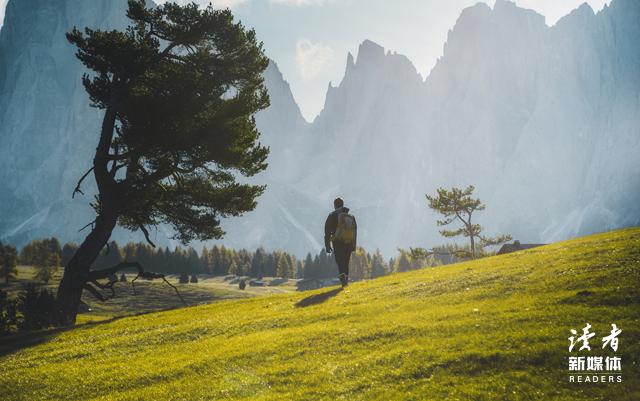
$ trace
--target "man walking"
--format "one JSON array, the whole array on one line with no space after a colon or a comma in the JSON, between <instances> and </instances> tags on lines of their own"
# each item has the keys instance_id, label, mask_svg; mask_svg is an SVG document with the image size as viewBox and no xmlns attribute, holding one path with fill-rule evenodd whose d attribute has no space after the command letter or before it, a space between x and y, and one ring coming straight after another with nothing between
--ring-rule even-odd
<instances>
[{"instance_id":1,"label":"man walking","mask_svg":"<svg viewBox=\"0 0 640 401\"><path fill-rule=\"evenodd\" d=\"M343 287L347 286L349 273L348 269L351 253L356 249L357 226L355 217L349 214L349 209L345 207L342 198L336 198L334 201L334 211L329 214L325 223L325 247L327 253L334 252L336 262L338 266L339 274L339 278Z\"/></svg>"}]
</instances>

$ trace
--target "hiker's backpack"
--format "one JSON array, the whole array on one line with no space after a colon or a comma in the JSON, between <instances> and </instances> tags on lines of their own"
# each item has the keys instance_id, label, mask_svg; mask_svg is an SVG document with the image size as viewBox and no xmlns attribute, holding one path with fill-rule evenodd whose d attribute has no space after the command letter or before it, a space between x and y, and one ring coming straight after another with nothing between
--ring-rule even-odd
<instances>
[{"instance_id":1,"label":"hiker's backpack","mask_svg":"<svg viewBox=\"0 0 640 401\"><path fill-rule=\"evenodd\" d=\"M356 239L357 229L356 221L354 216L346 212L340 212L337 217L337 225L336 230L333 239L344 243L355 243Z\"/></svg>"}]
</instances>

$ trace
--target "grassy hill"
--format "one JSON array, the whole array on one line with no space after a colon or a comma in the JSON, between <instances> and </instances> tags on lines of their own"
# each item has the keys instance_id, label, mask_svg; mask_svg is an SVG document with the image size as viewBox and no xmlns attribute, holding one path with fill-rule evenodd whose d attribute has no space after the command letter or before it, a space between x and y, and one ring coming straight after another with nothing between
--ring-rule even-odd
<instances>
[{"instance_id":1,"label":"grassy hill","mask_svg":"<svg viewBox=\"0 0 640 401\"><path fill-rule=\"evenodd\" d=\"M640 229L634 228L568 241L526 251L459 264L419 270L354 284L344 291L333 288L232 301L125 318L105 323L90 324L52 335L40 344L0 358L0 398L4 400L177 400L249 399L262 400L372 399L387 400L459 399L640 400L640 293ZM612 355L612 351L602 351L600 338L608 334L613 322L623 330L617 355L622 357L623 383L569 383L567 359L571 355ZM588 321L593 327L592 352L568 353L568 339L571 327L579 331Z\"/></svg>"},{"instance_id":2,"label":"grassy hill","mask_svg":"<svg viewBox=\"0 0 640 401\"><path fill-rule=\"evenodd\" d=\"M77 319L77 323L97 322L120 317L184 307L183 303L176 295L173 289L160 280L153 281L137 280L135 294L131 282L136 274L126 274L129 281L115 284L116 298L105 301L99 301L86 292L83 299L92 311L79 313ZM295 280L289 280L281 284L262 287L247 286L246 290L239 290L237 281L227 280L223 277L200 274L198 283L180 284L178 274L169 274L166 279L179 288L180 294L188 305L208 304L216 301L296 291ZM56 269L50 282L46 285L34 280L36 269L32 266L17 266L17 277L11 280L8 286L0 281L0 290L6 291L10 297L14 297L29 284L35 284L37 288L45 288L55 293L64 270L62 267ZM7 346L0 340L0 354L13 347L13 343L20 342L22 335L11 336L11 341L7 341ZM28 333L27 337L34 337ZM268 282L269 278L262 279Z\"/></svg>"}]
</instances>

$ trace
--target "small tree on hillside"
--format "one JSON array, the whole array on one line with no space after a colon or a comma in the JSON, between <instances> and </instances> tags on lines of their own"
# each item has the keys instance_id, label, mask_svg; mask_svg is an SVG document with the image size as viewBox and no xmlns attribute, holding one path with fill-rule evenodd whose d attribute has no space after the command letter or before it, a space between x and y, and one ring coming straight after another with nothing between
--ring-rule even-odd
<instances>
[{"instance_id":1,"label":"small tree on hillside","mask_svg":"<svg viewBox=\"0 0 640 401\"><path fill-rule=\"evenodd\" d=\"M469 186L463 190L455 187L450 190L439 188L436 196L432 196L426 195L429 207L444 216L444 220L437 220L438 226L445 226L457 222L462 225L460 228L453 230L444 229L439 232L446 237L453 237L462 235L469 238L472 258L476 255L476 240L478 240L481 247L499 244L511 240L511 235L503 235L495 237L486 237L481 235L483 228L478 224L472 223L472 216L475 212L485 210L485 205L480 200L472 197L474 186Z\"/></svg>"},{"instance_id":2,"label":"small tree on hillside","mask_svg":"<svg viewBox=\"0 0 640 401\"><path fill-rule=\"evenodd\" d=\"M371 274L372 278L379 277L387 274L387 266L384 259L380 253L379 249L377 249L373 255L371 263Z\"/></svg>"},{"instance_id":3,"label":"small tree on hillside","mask_svg":"<svg viewBox=\"0 0 640 401\"><path fill-rule=\"evenodd\" d=\"M303 264L304 279L313 279L317 277L318 273L315 268L313 260L311 253L307 253L306 257Z\"/></svg>"},{"instance_id":4,"label":"small tree on hillside","mask_svg":"<svg viewBox=\"0 0 640 401\"><path fill-rule=\"evenodd\" d=\"M61 251L61 262L60 262L62 266L66 266L73 256L77 250L78 249L78 245L74 243L65 243Z\"/></svg>"},{"instance_id":5,"label":"small tree on hillside","mask_svg":"<svg viewBox=\"0 0 640 401\"><path fill-rule=\"evenodd\" d=\"M250 275L255 278L262 279L263 277L263 269L267 259L265 250L262 248L257 248L251 260L251 271Z\"/></svg>"},{"instance_id":6,"label":"small tree on hillside","mask_svg":"<svg viewBox=\"0 0 640 401\"><path fill-rule=\"evenodd\" d=\"M291 259L283 252L279 252L276 261L276 276L283 278L292 278L293 267L291 263Z\"/></svg>"},{"instance_id":7,"label":"small tree on hillside","mask_svg":"<svg viewBox=\"0 0 640 401\"><path fill-rule=\"evenodd\" d=\"M224 233L220 226L221 218L240 215L255 208L257 199L265 187L238 183L236 173L251 176L265 169L268 149L259 144L254 114L269 104L262 73L269 64L253 30L247 30L235 20L230 10L217 10L210 6L202 10L194 3L183 6L170 2L147 9L144 0L129 0L127 15L132 23L125 31L74 30L67 34L68 41L77 47L77 58L93 72L82 79L93 106L105 111L91 168L81 178L74 193L79 193L83 179L93 172L98 192L93 207L96 213L90 232L66 267L57 295L61 324L74 324L83 289L100 298L99 281L122 269L137 268L141 278L165 278L162 274L146 272L141 263L129 260L110 268L90 271L91 267L118 224L128 229L141 231L152 245L148 227L166 223L174 229L176 238L185 244L193 240L220 239Z\"/></svg>"},{"instance_id":8,"label":"small tree on hillside","mask_svg":"<svg viewBox=\"0 0 640 401\"><path fill-rule=\"evenodd\" d=\"M34 278L39 281L46 285L52 278L57 269L60 264L60 258L59 254L53 252L49 252L42 255L42 257L37 260L34 265L37 269L36 274Z\"/></svg>"},{"instance_id":9,"label":"small tree on hillside","mask_svg":"<svg viewBox=\"0 0 640 401\"><path fill-rule=\"evenodd\" d=\"M0 277L3 277L5 280L5 284L9 284L9 279L16 277L17 273L17 269L18 255L16 248L10 245L3 245L0 241Z\"/></svg>"},{"instance_id":10,"label":"small tree on hillside","mask_svg":"<svg viewBox=\"0 0 640 401\"><path fill-rule=\"evenodd\" d=\"M396 260L393 269L396 272L406 272L411 270L412 268L411 263L411 259L409 255L406 250L400 249L399 250L400 254L399 256Z\"/></svg>"},{"instance_id":11,"label":"small tree on hillside","mask_svg":"<svg viewBox=\"0 0 640 401\"><path fill-rule=\"evenodd\" d=\"M367 255L365 250L361 247L357 247L350 259L349 267L350 277L354 281L371 278L371 262Z\"/></svg>"},{"instance_id":12,"label":"small tree on hillside","mask_svg":"<svg viewBox=\"0 0 640 401\"><path fill-rule=\"evenodd\" d=\"M18 258L22 264L35 266L36 270L35 279L45 284L49 283L55 271L60 265L62 252L59 241L55 238L50 238L41 240L34 240L23 247Z\"/></svg>"}]
</instances>

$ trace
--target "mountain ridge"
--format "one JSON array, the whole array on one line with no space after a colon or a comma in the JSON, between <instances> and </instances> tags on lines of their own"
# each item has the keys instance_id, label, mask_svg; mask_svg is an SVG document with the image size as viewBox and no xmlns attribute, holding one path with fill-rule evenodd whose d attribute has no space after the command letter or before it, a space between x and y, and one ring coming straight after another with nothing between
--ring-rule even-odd
<instances>
[{"instance_id":1,"label":"mountain ridge","mask_svg":"<svg viewBox=\"0 0 640 401\"><path fill-rule=\"evenodd\" d=\"M228 233L223 243L235 247L286 248L301 256L322 246L322 224L334 197L342 195L359 219L361 245L390 254L399 246L426 246L444 242L435 228L436 216L428 210L423 196L441 186L474 184L488 207L479 220L492 232L507 232L524 241L545 242L640 223L640 167L633 155L639 151L640 51L632 45L640 39L640 30L633 22L640 14L640 4L625 0L614 0L597 14L583 6L548 27L541 15L501 0L492 8L481 2L464 10L448 34L442 56L424 80L409 59L368 40L360 44L357 55L347 54L343 79L335 86L329 83L323 111L311 122L304 120L290 88L275 62L271 62L264 75L273 105L256 116L263 142L271 148L268 170L250 180L269 185L254 212L222 223ZM56 146L32 147L13 128L34 132L22 126L29 116L3 117L0 107L0 142L17 144L0 148L7 153L0 197L4 207L0 221L0 238L20 243L34 236L56 234L69 241L83 238L76 230L90 220L89 197L69 202L69 194L90 158L67 167L59 159L29 167L38 154ZM67 97L73 98L72 109L58 113L87 118L57 126L68 133L67 151L88 154L94 145L91 134L72 141L97 123L97 114L89 110L78 80L67 84ZM8 67L0 61L0 88L16 81L1 78ZM43 177L62 173L64 177L40 185ZM28 170L27 176L18 175L14 162ZM0 103L7 102L7 89L0 89ZM115 238L137 238L119 231ZM14 69L26 75L31 65ZM16 183L18 178L32 180L30 185ZM15 105L14 110L35 110L24 106ZM16 93L29 93L27 84ZM159 229L160 243L166 231ZM0 40L0 52L7 43Z\"/></svg>"}]
</instances>

